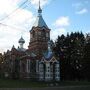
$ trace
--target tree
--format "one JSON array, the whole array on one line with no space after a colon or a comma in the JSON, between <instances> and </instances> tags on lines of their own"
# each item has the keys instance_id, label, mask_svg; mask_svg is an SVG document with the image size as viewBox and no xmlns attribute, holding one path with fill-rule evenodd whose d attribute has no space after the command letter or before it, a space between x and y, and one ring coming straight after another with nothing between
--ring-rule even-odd
<instances>
[{"instance_id":1,"label":"tree","mask_svg":"<svg viewBox=\"0 0 90 90\"><path fill-rule=\"evenodd\" d=\"M79 80L82 76L82 72L81 74L82 70L82 65L83 53L84 55L83 49L85 41L84 35L83 35L81 31L81 33L77 32L73 33L73 32L69 35L68 33L67 36L61 35L62 36L58 36L58 38L56 42L55 43L55 49L54 47L55 54L58 58L60 60L61 68L60 67L61 72L61 76L62 80L73 80L77 79Z\"/></svg>"},{"instance_id":2,"label":"tree","mask_svg":"<svg viewBox=\"0 0 90 90\"><path fill-rule=\"evenodd\" d=\"M90 81L90 34L87 34L86 39L86 43L84 49L84 53L83 64L84 68L83 66L83 72L84 78Z\"/></svg>"}]
</instances>

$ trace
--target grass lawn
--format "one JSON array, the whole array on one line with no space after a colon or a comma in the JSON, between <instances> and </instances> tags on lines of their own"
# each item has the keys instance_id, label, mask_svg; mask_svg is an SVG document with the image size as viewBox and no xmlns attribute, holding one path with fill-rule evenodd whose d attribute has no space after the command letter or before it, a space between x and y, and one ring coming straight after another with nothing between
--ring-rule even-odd
<instances>
[{"instance_id":1,"label":"grass lawn","mask_svg":"<svg viewBox=\"0 0 90 90\"><path fill-rule=\"evenodd\" d=\"M4 79L0 79L0 88L24 88L37 87L45 87L47 85L45 83L39 82L32 82L24 80L18 80Z\"/></svg>"},{"instance_id":2,"label":"grass lawn","mask_svg":"<svg viewBox=\"0 0 90 90\"><path fill-rule=\"evenodd\" d=\"M48 83L42 82L34 82L23 80L18 80L4 79L0 79L0 88L24 88L37 87L42 87L53 86L51 84L55 85L54 81L53 83L49 82ZM79 86L90 85L90 82L84 81L62 81L64 82L60 82L59 81L58 86Z\"/></svg>"},{"instance_id":3,"label":"grass lawn","mask_svg":"<svg viewBox=\"0 0 90 90\"><path fill-rule=\"evenodd\" d=\"M90 85L90 82L86 81L62 81L64 82L60 82L59 85L60 86L81 86Z\"/></svg>"}]
</instances>

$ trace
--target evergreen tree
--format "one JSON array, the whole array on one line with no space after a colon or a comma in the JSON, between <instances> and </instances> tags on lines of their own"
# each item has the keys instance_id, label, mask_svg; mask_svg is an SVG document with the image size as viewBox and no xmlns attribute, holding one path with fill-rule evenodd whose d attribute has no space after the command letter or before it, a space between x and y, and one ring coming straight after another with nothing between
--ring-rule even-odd
<instances>
[{"instance_id":1,"label":"evergreen tree","mask_svg":"<svg viewBox=\"0 0 90 90\"><path fill-rule=\"evenodd\" d=\"M84 49L84 53L83 64L84 68L83 66L83 72L84 78L90 81L90 34L87 34L86 39L86 43Z\"/></svg>"},{"instance_id":2,"label":"evergreen tree","mask_svg":"<svg viewBox=\"0 0 90 90\"><path fill-rule=\"evenodd\" d=\"M58 38L56 42L55 43L55 49L54 47L55 54L58 58L60 60L61 68L60 67L61 73L61 79L64 80L71 80L78 79L78 80L82 78L82 66L83 68L82 64L83 54L84 56L83 48L85 43L85 39L83 33L81 32L82 33L77 32L73 33L73 32L69 35L68 33L67 36L61 35L62 36L58 36Z\"/></svg>"}]
</instances>

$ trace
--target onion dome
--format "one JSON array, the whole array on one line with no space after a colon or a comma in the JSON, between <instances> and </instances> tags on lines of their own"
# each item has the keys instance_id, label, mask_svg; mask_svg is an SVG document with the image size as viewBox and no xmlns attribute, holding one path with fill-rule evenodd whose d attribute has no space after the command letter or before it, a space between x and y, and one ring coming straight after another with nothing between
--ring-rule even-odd
<instances>
[{"instance_id":1,"label":"onion dome","mask_svg":"<svg viewBox=\"0 0 90 90\"><path fill-rule=\"evenodd\" d=\"M15 48L14 44L12 47L13 48Z\"/></svg>"},{"instance_id":2,"label":"onion dome","mask_svg":"<svg viewBox=\"0 0 90 90\"><path fill-rule=\"evenodd\" d=\"M25 40L21 37L18 42L21 43L23 43L24 45L25 41Z\"/></svg>"}]
</instances>

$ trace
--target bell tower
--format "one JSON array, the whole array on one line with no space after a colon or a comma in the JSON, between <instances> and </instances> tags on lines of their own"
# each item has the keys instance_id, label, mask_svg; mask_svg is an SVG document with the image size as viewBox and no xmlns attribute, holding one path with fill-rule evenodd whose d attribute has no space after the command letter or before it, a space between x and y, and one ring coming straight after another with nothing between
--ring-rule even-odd
<instances>
[{"instance_id":1,"label":"bell tower","mask_svg":"<svg viewBox=\"0 0 90 90\"><path fill-rule=\"evenodd\" d=\"M40 0L39 3L38 14L35 22L34 25L33 25L31 30L30 31L30 40L28 48L29 48L30 52L35 53L37 55L41 55L46 51L48 50L48 40L50 40L50 30L46 24L42 16L42 10L40 6Z\"/></svg>"}]
</instances>

